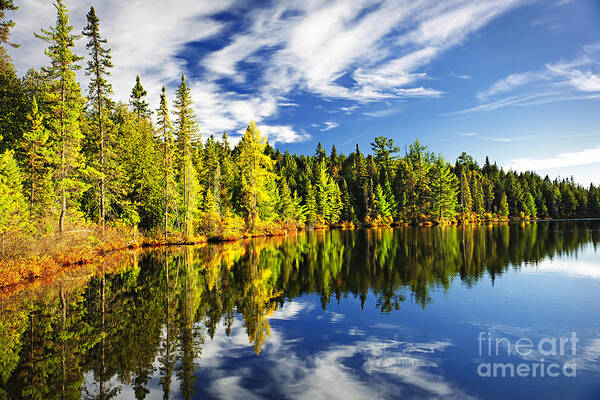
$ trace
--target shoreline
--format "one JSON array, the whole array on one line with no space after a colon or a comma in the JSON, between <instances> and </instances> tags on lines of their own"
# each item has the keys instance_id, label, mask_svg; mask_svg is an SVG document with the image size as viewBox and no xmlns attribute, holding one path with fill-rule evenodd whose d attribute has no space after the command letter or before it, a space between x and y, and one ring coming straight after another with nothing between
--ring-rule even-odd
<instances>
[{"instance_id":1,"label":"shoreline","mask_svg":"<svg viewBox=\"0 0 600 400\"><path fill-rule=\"evenodd\" d=\"M466 223L452 223L438 224L431 222L414 224L408 223L378 224L339 224L332 226L319 226L312 228L298 227L292 231L288 229L266 233L248 234L227 238L199 236L190 240L177 239L172 241L141 236L135 238L136 242L117 246L106 246L109 242L101 242L99 246L89 250L81 256L69 259L64 259L63 254L39 256L18 260L8 260L0 264L0 293L11 292L13 288L33 283L42 280L51 280L69 269L92 265L116 254L122 254L130 250L159 248L164 247L196 246L204 244L215 244L233 242L249 239L286 236L293 233L323 230L338 230L401 228L411 227L428 228L439 226L445 226L463 227L468 226L475 227L480 225L549 222L587 221L600 221L600 218L590 218L537 219L523 220L515 219L507 220L473 221Z\"/></svg>"}]
</instances>

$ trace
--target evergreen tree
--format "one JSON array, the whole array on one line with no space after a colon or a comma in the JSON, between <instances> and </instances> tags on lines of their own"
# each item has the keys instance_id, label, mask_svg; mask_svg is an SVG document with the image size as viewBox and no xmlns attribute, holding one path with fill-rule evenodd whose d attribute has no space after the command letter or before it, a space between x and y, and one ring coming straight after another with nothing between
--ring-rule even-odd
<instances>
[{"instance_id":1,"label":"evergreen tree","mask_svg":"<svg viewBox=\"0 0 600 400\"><path fill-rule=\"evenodd\" d=\"M196 174L192 162L191 143L198 131L197 125L192 107L192 102L190 90L184 75L182 75L181 82L176 92L175 107L177 118L176 123L179 164L178 169L179 181L181 185L183 204L183 233L186 238L191 234L192 217L192 210L196 205L195 193L196 183ZM135 111L140 116L141 111ZM140 106L139 110L144 108Z\"/></svg>"},{"instance_id":2,"label":"evergreen tree","mask_svg":"<svg viewBox=\"0 0 600 400\"><path fill-rule=\"evenodd\" d=\"M499 213L501 217L506 218L508 217L509 213L509 208L506 193L502 193L502 195L500 203Z\"/></svg>"},{"instance_id":3,"label":"evergreen tree","mask_svg":"<svg viewBox=\"0 0 600 400\"><path fill-rule=\"evenodd\" d=\"M27 188L29 204L29 217L41 216L44 212L52 203L52 194L51 183L49 174L50 156L47 145L49 137L49 133L45 128L43 124L43 118L38 108L35 96L32 101L32 109L28 117L29 125L29 129L24 132L21 144L21 148L26 160L24 171L26 176L25 181Z\"/></svg>"},{"instance_id":4,"label":"evergreen tree","mask_svg":"<svg viewBox=\"0 0 600 400\"><path fill-rule=\"evenodd\" d=\"M431 206L434 217L440 221L453 217L457 206L456 197L458 184L456 176L450 171L450 167L440 155L431 169Z\"/></svg>"},{"instance_id":5,"label":"evergreen tree","mask_svg":"<svg viewBox=\"0 0 600 400\"><path fill-rule=\"evenodd\" d=\"M330 183L330 178L328 174L324 159L319 162L319 166L316 178L315 186L316 206L317 214L319 222L324 223L330 219L330 193L329 189Z\"/></svg>"},{"instance_id":6,"label":"evergreen tree","mask_svg":"<svg viewBox=\"0 0 600 400\"><path fill-rule=\"evenodd\" d=\"M330 202L329 207L329 211L330 215L329 222L335 224L339 222L343 210L343 206L340 189L338 185L334 180L330 180L328 191L328 197Z\"/></svg>"},{"instance_id":7,"label":"evergreen tree","mask_svg":"<svg viewBox=\"0 0 600 400\"><path fill-rule=\"evenodd\" d=\"M371 145L372 150L375 156L375 161L381 165L385 176L384 180L393 180L393 164L396 158L395 154L400 150L399 147L395 146L392 139L389 139L381 136L375 138Z\"/></svg>"},{"instance_id":8,"label":"evergreen tree","mask_svg":"<svg viewBox=\"0 0 600 400\"><path fill-rule=\"evenodd\" d=\"M474 171L471 174L471 192L473 204L473 211L479 215L483 215L485 211L484 202L484 197L482 184L479 173L480 172Z\"/></svg>"},{"instance_id":9,"label":"evergreen tree","mask_svg":"<svg viewBox=\"0 0 600 400\"><path fill-rule=\"evenodd\" d=\"M151 115L151 111L149 107L149 104L144 100L147 95L147 91L143 87L141 83L140 77L138 74L136 77L136 82L132 90L130 97L130 104L135 114L140 118L149 118Z\"/></svg>"},{"instance_id":10,"label":"evergreen tree","mask_svg":"<svg viewBox=\"0 0 600 400\"><path fill-rule=\"evenodd\" d=\"M21 172L13 155L13 151L7 151L0 156L0 260L7 252L7 240L16 239L20 233L30 230L30 224L27 216L27 207L25 199L22 193L22 188L21 184L22 180Z\"/></svg>"},{"instance_id":11,"label":"evergreen tree","mask_svg":"<svg viewBox=\"0 0 600 400\"><path fill-rule=\"evenodd\" d=\"M376 217L380 217L384 219L388 219L392 217L393 210L392 206L388 201L387 197L383 189L379 183L375 189L374 199L375 211Z\"/></svg>"},{"instance_id":12,"label":"evergreen tree","mask_svg":"<svg viewBox=\"0 0 600 400\"><path fill-rule=\"evenodd\" d=\"M91 7L87 15L87 25L82 34L90 39L85 47L89 50L90 59L87 64L86 75L90 77L90 82L88 88L88 97L94 117L94 123L97 127L99 150L100 190L100 221L104 231L106 216L105 179L107 175L105 160L106 155L105 146L105 134L108 116L106 115L111 104L109 97L112 92L112 88L106 79L110 74L109 69L113 67L111 59L110 49L105 47L107 40L101 37L99 30L99 20L96 15L94 7Z\"/></svg>"},{"instance_id":13,"label":"evergreen tree","mask_svg":"<svg viewBox=\"0 0 600 400\"><path fill-rule=\"evenodd\" d=\"M315 192L312 185L309 180L306 189L306 194L305 198L306 204L306 225L311 228L314 227L317 220L317 205Z\"/></svg>"},{"instance_id":14,"label":"evergreen tree","mask_svg":"<svg viewBox=\"0 0 600 400\"><path fill-rule=\"evenodd\" d=\"M14 4L13 0L0 0L0 57L4 54L5 50L3 46L6 44L8 44L13 47L18 47L18 45L9 42L10 30L15 24L13 20L5 20L5 11L15 11L19 9Z\"/></svg>"},{"instance_id":15,"label":"evergreen tree","mask_svg":"<svg viewBox=\"0 0 600 400\"><path fill-rule=\"evenodd\" d=\"M527 193L526 198L526 205L527 215L533 218L537 218L537 209L535 204L535 200L532 194L531 193Z\"/></svg>"},{"instance_id":16,"label":"evergreen tree","mask_svg":"<svg viewBox=\"0 0 600 400\"><path fill-rule=\"evenodd\" d=\"M279 196L278 213L283 221L293 220L295 215L295 211L294 209L295 205L289 187L284 177L280 180Z\"/></svg>"},{"instance_id":17,"label":"evergreen tree","mask_svg":"<svg viewBox=\"0 0 600 400\"><path fill-rule=\"evenodd\" d=\"M174 179L173 170L174 145L172 125L170 120L166 94L166 89L163 85L160 97L160 104L157 110L158 134L163 143L163 177L164 207L164 234L166 238L168 235L170 200L173 194Z\"/></svg>"},{"instance_id":18,"label":"evergreen tree","mask_svg":"<svg viewBox=\"0 0 600 400\"><path fill-rule=\"evenodd\" d=\"M463 169L461 173L460 184L461 211L463 215L470 213L472 206L472 199L469 184L465 170Z\"/></svg>"},{"instance_id":19,"label":"evergreen tree","mask_svg":"<svg viewBox=\"0 0 600 400\"><path fill-rule=\"evenodd\" d=\"M272 172L274 161L267 155L264 152L266 145L266 139L261 134L254 121L251 121L246 130L241 142L241 146L238 159L243 182L244 206L248 223L251 230L255 228L258 218L258 212L260 204L270 200L270 196L266 189L267 180L273 176Z\"/></svg>"},{"instance_id":20,"label":"evergreen tree","mask_svg":"<svg viewBox=\"0 0 600 400\"><path fill-rule=\"evenodd\" d=\"M342 205L342 209L341 216L342 220L347 221L354 221L356 218L356 214L355 214L349 191L348 186L345 179L342 179L341 195Z\"/></svg>"},{"instance_id":21,"label":"evergreen tree","mask_svg":"<svg viewBox=\"0 0 600 400\"><path fill-rule=\"evenodd\" d=\"M56 178L57 187L56 191L59 195L60 212L59 223L59 231L63 233L69 198L74 198L86 188L78 176L82 161L80 150L82 136L79 124L83 101L79 86L75 80L75 71L81 68L75 63L83 58L74 54L72 49L79 36L72 34L73 27L69 23L68 11L62 0L57 0L54 4L57 11L57 19L56 26L47 30L42 29L41 33L35 36L50 44L45 53L50 59L51 65L42 69L48 79L50 87L48 88L46 102L48 106L48 115L44 118L52 135L53 146L55 150Z\"/></svg>"}]
</instances>

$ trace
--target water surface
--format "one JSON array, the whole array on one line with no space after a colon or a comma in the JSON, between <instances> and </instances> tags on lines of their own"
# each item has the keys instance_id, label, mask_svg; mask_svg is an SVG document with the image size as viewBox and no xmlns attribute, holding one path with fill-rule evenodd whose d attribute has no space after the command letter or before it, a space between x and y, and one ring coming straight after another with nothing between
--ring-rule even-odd
<instances>
[{"instance_id":1,"label":"water surface","mask_svg":"<svg viewBox=\"0 0 600 400\"><path fill-rule=\"evenodd\" d=\"M0 398L135 398L140 399L187 398L341 398L461 398L504 399L508 398L593 399L600 398L600 221L567 221L495 226L320 231L275 238L138 252L104 267L105 274L68 274L47 285L41 285L1 299L0 350ZM559 376L482 376L482 363L519 365L558 364ZM551 340L570 337L576 332L576 353L567 342L564 354L550 354ZM535 348L525 356L512 347L521 337L532 341ZM567 376L561 368L566 364L576 366L576 376ZM550 342L540 350L536 345L545 338ZM486 340L495 341L489 353Z\"/></svg>"}]
</instances>

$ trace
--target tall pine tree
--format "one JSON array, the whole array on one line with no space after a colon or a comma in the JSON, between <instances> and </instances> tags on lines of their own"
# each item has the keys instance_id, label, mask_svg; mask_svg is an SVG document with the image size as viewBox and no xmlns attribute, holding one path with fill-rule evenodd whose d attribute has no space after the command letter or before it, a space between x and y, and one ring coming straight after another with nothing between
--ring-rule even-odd
<instances>
[{"instance_id":1,"label":"tall pine tree","mask_svg":"<svg viewBox=\"0 0 600 400\"><path fill-rule=\"evenodd\" d=\"M45 120L52 135L53 146L55 150L56 178L60 206L59 231L63 233L69 200L77 196L85 188L78 176L82 161L80 150L82 136L79 124L83 101L78 83L75 80L75 71L81 68L76 63L83 58L73 54L73 48L79 36L72 34L73 27L69 23L69 16L68 11L62 0L57 0L54 4L57 11L57 17L56 26L48 29L43 29L35 36L50 44L45 53L50 59L50 65L42 69L49 83L46 100L49 113Z\"/></svg>"},{"instance_id":2,"label":"tall pine tree","mask_svg":"<svg viewBox=\"0 0 600 400\"><path fill-rule=\"evenodd\" d=\"M86 46L89 52L89 58L86 70L86 75L90 77L90 82L88 88L88 101L94 115L93 122L97 130L99 150L100 190L100 222L104 231L106 220L106 209L105 180L107 175L106 164L105 136L108 119L108 111L112 103L109 97L112 92L112 87L107 79L110 74L110 70L113 66L111 59L111 50L106 47L107 40L101 37L99 29L99 19L96 15L94 7L91 7L87 15L87 25L82 34L89 40Z\"/></svg>"}]
</instances>

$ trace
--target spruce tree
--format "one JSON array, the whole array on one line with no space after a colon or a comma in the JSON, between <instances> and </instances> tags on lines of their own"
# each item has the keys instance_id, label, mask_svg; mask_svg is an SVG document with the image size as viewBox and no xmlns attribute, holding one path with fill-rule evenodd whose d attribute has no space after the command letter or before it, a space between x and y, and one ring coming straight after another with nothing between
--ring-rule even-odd
<instances>
[{"instance_id":1,"label":"spruce tree","mask_svg":"<svg viewBox=\"0 0 600 400\"><path fill-rule=\"evenodd\" d=\"M461 171L460 186L461 212L464 216L465 215L470 213L472 209L472 200L471 193L469 185L469 181L466 173L464 169Z\"/></svg>"},{"instance_id":2,"label":"spruce tree","mask_svg":"<svg viewBox=\"0 0 600 400\"><path fill-rule=\"evenodd\" d=\"M106 126L108 121L108 110L111 106L111 102L109 97L112 92L112 86L108 83L107 79L110 74L110 70L113 66L111 60L111 50L105 47L108 40L101 37L99 30L99 20L96 15L94 7L91 7L87 15L87 25L82 34L89 39L86 48L88 49L90 58L87 64L86 75L90 77L90 82L88 88L88 100L94 115L93 124L97 127L99 150L100 190L100 221L104 231L106 219L106 211L105 180L107 175L106 162L105 137Z\"/></svg>"},{"instance_id":3,"label":"spruce tree","mask_svg":"<svg viewBox=\"0 0 600 400\"><path fill-rule=\"evenodd\" d=\"M251 121L246 130L241 142L241 146L238 159L243 181L243 185L242 189L243 193L244 203L248 225L251 230L255 228L258 220L260 203L270 202L270 195L266 188L267 180L272 178L273 174L272 171L274 163L270 156L265 154L266 138L262 136L254 121Z\"/></svg>"},{"instance_id":4,"label":"spruce tree","mask_svg":"<svg viewBox=\"0 0 600 400\"><path fill-rule=\"evenodd\" d=\"M145 100L145 98L147 95L147 91L143 87L141 83L140 77L138 74L136 77L136 82L132 90L130 97L130 104L135 114L140 118L149 118L151 114L151 111L148 104Z\"/></svg>"},{"instance_id":5,"label":"spruce tree","mask_svg":"<svg viewBox=\"0 0 600 400\"><path fill-rule=\"evenodd\" d=\"M387 197L383 189L379 183L375 189L375 197L374 202L375 208L374 206L376 217L380 217L386 219L390 218L392 215L392 205L388 201Z\"/></svg>"},{"instance_id":6,"label":"spruce tree","mask_svg":"<svg viewBox=\"0 0 600 400\"><path fill-rule=\"evenodd\" d=\"M473 211L479 215L483 215L485 211L483 189L481 180L479 172L475 171L471 171L471 192L473 204Z\"/></svg>"},{"instance_id":7,"label":"spruce tree","mask_svg":"<svg viewBox=\"0 0 600 400\"><path fill-rule=\"evenodd\" d=\"M537 218L537 209L535 204L535 200L532 194L528 192L525 198L527 214L527 215L533 218Z\"/></svg>"},{"instance_id":8,"label":"spruce tree","mask_svg":"<svg viewBox=\"0 0 600 400\"><path fill-rule=\"evenodd\" d=\"M507 218L509 214L509 208L506 193L503 193L501 198L499 212L500 216L504 218Z\"/></svg>"},{"instance_id":9,"label":"spruce tree","mask_svg":"<svg viewBox=\"0 0 600 400\"><path fill-rule=\"evenodd\" d=\"M11 256L11 254L6 254L8 249L5 242L12 238L16 238L20 233L30 231L30 223L27 217L27 206L26 201L22 193L22 179L21 172L13 155L13 151L9 150L0 155L0 260L6 256Z\"/></svg>"},{"instance_id":10,"label":"spruce tree","mask_svg":"<svg viewBox=\"0 0 600 400\"><path fill-rule=\"evenodd\" d=\"M196 187L194 166L192 164L192 155L191 142L195 137L198 132L198 128L192 106L191 92L183 74L181 81L176 93L175 107L177 118L175 124L177 131L178 156L179 158L178 173L182 191L184 215L183 220L183 233L185 237L190 235L192 220L192 208L196 205L194 188Z\"/></svg>"},{"instance_id":11,"label":"spruce tree","mask_svg":"<svg viewBox=\"0 0 600 400\"><path fill-rule=\"evenodd\" d=\"M316 205L319 222L323 223L330 220L330 199L329 194L330 178L328 174L324 159L318 160L319 165L315 185Z\"/></svg>"},{"instance_id":12,"label":"spruce tree","mask_svg":"<svg viewBox=\"0 0 600 400\"><path fill-rule=\"evenodd\" d=\"M13 0L0 0L0 56L4 55L5 50L3 46L6 44L8 44L13 47L18 47L18 45L9 42L10 30L15 24L13 20L5 20L5 11L15 11L19 9L14 4Z\"/></svg>"},{"instance_id":13,"label":"spruce tree","mask_svg":"<svg viewBox=\"0 0 600 400\"><path fill-rule=\"evenodd\" d=\"M75 72L81 67L75 63L83 58L73 54L73 48L79 36L72 34L73 27L69 23L68 11L62 0L57 0L54 4L57 11L57 19L56 26L47 30L42 29L40 34L34 35L50 45L44 53L50 58L50 65L42 69L49 82L49 86L45 100L49 112L45 119L50 131L55 154L57 192L59 196L60 211L59 224L59 232L63 232L69 199L77 196L86 186L77 178L82 161L80 150L82 136L79 124L83 101L78 84L75 80Z\"/></svg>"},{"instance_id":14,"label":"spruce tree","mask_svg":"<svg viewBox=\"0 0 600 400\"><path fill-rule=\"evenodd\" d=\"M306 225L311 228L314 227L317 220L317 204L316 199L315 192L312 185L309 180L306 187L306 194L305 198L306 206Z\"/></svg>"},{"instance_id":15,"label":"spruce tree","mask_svg":"<svg viewBox=\"0 0 600 400\"><path fill-rule=\"evenodd\" d=\"M159 108L157 110L158 135L162 141L163 152L163 185L164 203L163 226L165 238L168 236L168 219L170 207L170 199L172 195L174 182L173 169L174 145L172 125L170 120L165 86L163 86L161 91Z\"/></svg>"},{"instance_id":16,"label":"spruce tree","mask_svg":"<svg viewBox=\"0 0 600 400\"><path fill-rule=\"evenodd\" d=\"M51 197L52 193L49 169L51 158L47 144L49 137L49 132L45 129L42 116L38 109L36 98L32 98L32 109L28 116L29 128L24 133L20 146L26 161L24 170L29 202L29 215L31 219L34 216L41 216L44 211L50 206L52 201Z\"/></svg>"},{"instance_id":17,"label":"spruce tree","mask_svg":"<svg viewBox=\"0 0 600 400\"><path fill-rule=\"evenodd\" d=\"M339 222L342 212L343 208L343 204L341 196L341 192L339 186L334 180L330 180L328 191L328 197L330 202L329 209L329 215L330 213L329 222L335 224Z\"/></svg>"},{"instance_id":18,"label":"spruce tree","mask_svg":"<svg viewBox=\"0 0 600 400\"><path fill-rule=\"evenodd\" d=\"M295 205L288 185L284 177L280 181L279 194L278 213L283 221L288 221L294 219L294 207Z\"/></svg>"},{"instance_id":19,"label":"spruce tree","mask_svg":"<svg viewBox=\"0 0 600 400\"><path fill-rule=\"evenodd\" d=\"M431 206L434 217L441 221L445 219L452 218L456 209L457 178L451 171L449 165L440 155L431 170Z\"/></svg>"}]
</instances>

